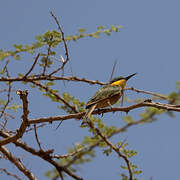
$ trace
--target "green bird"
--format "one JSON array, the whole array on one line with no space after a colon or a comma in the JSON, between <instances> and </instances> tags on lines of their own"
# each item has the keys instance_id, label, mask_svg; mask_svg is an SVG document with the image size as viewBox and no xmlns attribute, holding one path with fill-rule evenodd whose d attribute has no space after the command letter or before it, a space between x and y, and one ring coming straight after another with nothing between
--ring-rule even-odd
<instances>
[{"instance_id":1,"label":"green bird","mask_svg":"<svg viewBox=\"0 0 180 180\"><path fill-rule=\"evenodd\" d=\"M127 81L132 77L136 75L138 73L135 73L130 75L126 77L124 77L120 76L113 79L107 84L100 88L89 100L86 105L87 112L83 118L83 120L82 124L84 124L90 117L92 113L95 109L98 109L103 108L108 106L112 107L112 105L116 103L121 97L123 95L123 91L126 86Z\"/></svg>"}]
</instances>

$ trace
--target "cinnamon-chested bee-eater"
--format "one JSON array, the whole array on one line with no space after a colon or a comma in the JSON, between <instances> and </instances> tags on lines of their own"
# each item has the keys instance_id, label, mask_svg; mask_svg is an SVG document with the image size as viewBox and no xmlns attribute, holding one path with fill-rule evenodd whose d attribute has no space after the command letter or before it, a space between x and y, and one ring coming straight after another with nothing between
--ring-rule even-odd
<instances>
[{"instance_id":1,"label":"cinnamon-chested bee-eater","mask_svg":"<svg viewBox=\"0 0 180 180\"><path fill-rule=\"evenodd\" d=\"M135 73L130 75L126 77L124 77L120 76L113 79L107 84L100 88L89 100L86 105L87 112L83 118L83 125L90 117L90 116L94 110L95 109L103 108L108 106L112 107L112 105L116 103L120 98L123 94L123 91L126 86L127 81L132 77L138 73Z\"/></svg>"}]
</instances>

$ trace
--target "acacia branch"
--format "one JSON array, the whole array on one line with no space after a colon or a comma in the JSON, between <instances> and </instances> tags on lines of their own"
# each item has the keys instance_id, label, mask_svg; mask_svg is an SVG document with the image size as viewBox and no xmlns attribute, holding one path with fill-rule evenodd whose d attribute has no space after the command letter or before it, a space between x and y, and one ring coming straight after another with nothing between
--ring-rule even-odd
<instances>
[{"instance_id":1,"label":"acacia branch","mask_svg":"<svg viewBox=\"0 0 180 180\"><path fill-rule=\"evenodd\" d=\"M12 173L8 171L4 168L0 168L0 171L5 173L9 176L11 176L17 179L18 180L22 180L20 177L15 174Z\"/></svg>"},{"instance_id":2,"label":"acacia branch","mask_svg":"<svg viewBox=\"0 0 180 180\"><path fill-rule=\"evenodd\" d=\"M58 159L63 158L67 158L73 156L74 156L72 160L70 161L69 162L66 166L67 167L68 167L74 163L75 163L75 161L79 160L82 156L86 154L95 148L102 142L103 142L103 139L101 139L96 142L90 145L86 145L79 149L71 153L69 153L62 155L51 155L52 158L56 158ZM117 134L125 132L129 127L140 124L145 123L149 118L153 118L156 114L155 113L151 113L148 117L140 119L140 120L128 123L122 127L113 132L109 135L108 134L107 138L110 138Z\"/></svg>"},{"instance_id":3,"label":"acacia branch","mask_svg":"<svg viewBox=\"0 0 180 180\"><path fill-rule=\"evenodd\" d=\"M54 19L57 25L62 37L62 42L63 40L65 50L66 60L64 61L63 62L62 66L61 66L55 70L51 73L48 75L51 76L59 71L64 69L65 64L69 61L69 56L68 49L64 35L64 33L61 27L57 18L53 13L52 10L50 13L51 15Z\"/></svg>"},{"instance_id":4,"label":"acacia branch","mask_svg":"<svg viewBox=\"0 0 180 180\"><path fill-rule=\"evenodd\" d=\"M28 107L28 103L27 99L28 91L26 90L24 91L18 90L17 93L20 97L21 101L22 99L23 105L23 113L22 118L23 120L21 124L19 129L18 129L16 134L13 136L11 136L1 140L0 142L0 146L5 145L9 143L14 142L18 139L22 137L26 130L27 126L29 126L28 117L28 112L29 114Z\"/></svg>"},{"instance_id":5,"label":"acacia branch","mask_svg":"<svg viewBox=\"0 0 180 180\"><path fill-rule=\"evenodd\" d=\"M43 71L42 75L45 75L48 64L48 60L50 55L52 43L48 45L48 50L47 55L45 59L44 68L43 66ZM52 35L50 38L50 41L52 41L53 37Z\"/></svg>"},{"instance_id":6,"label":"acacia branch","mask_svg":"<svg viewBox=\"0 0 180 180\"><path fill-rule=\"evenodd\" d=\"M91 113L94 114L102 114L111 112L115 112L119 111L128 113L128 112L138 108L145 107L153 107L159 109L167 110L168 111L173 111L180 112L180 105L175 105L159 103L153 102L149 99L144 101L140 103L139 103L126 107L109 108L96 110ZM34 124L48 122L67 120L71 119L75 119L80 120L85 114L85 112L79 112L79 113L64 115L60 116L46 117L37 119L33 119L29 120L29 124Z\"/></svg>"},{"instance_id":7,"label":"acacia branch","mask_svg":"<svg viewBox=\"0 0 180 180\"><path fill-rule=\"evenodd\" d=\"M38 53L35 59L33 64L29 70L24 76L23 79L26 79L29 74L31 73L35 66L40 55L40 53Z\"/></svg>"},{"instance_id":8,"label":"acacia branch","mask_svg":"<svg viewBox=\"0 0 180 180\"><path fill-rule=\"evenodd\" d=\"M11 87L11 82L9 82L8 85L8 93L7 97L8 97L7 101L2 110L0 117L1 118L5 112L5 111L7 107L10 102L10 97L11 91L12 85ZM3 71L5 71L8 78L10 78L9 72L7 67L10 60L8 59L6 62L5 67L4 65ZM7 121L8 120L5 120L4 127L5 128Z\"/></svg>"},{"instance_id":9,"label":"acacia branch","mask_svg":"<svg viewBox=\"0 0 180 180\"><path fill-rule=\"evenodd\" d=\"M35 138L40 150L42 150L41 146L37 133L37 129L36 124L34 124L34 128Z\"/></svg>"},{"instance_id":10,"label":"acacia branch","mask_svg":"<svg viewBox=\"0 0 180 180\"><path fill-rule=\"evenodd\" d=\"M95 130L97 134L101 137L104 142L106 142L107 145L117 153L119 157L123 158L126 163L129 173L129 180L133 180L133 176L132 171L130 165L130 163L127 157L120 152L119 148L116 147L112 142L108 140L108 137L103 134L99 129L95 127L93 123L90 121L87 122L89 126L90 127L94 130Z\"/></svg>"},{"instance_id":11,"label":"acacia branch","mask_svg":"<svg viewBox=\"0 0 180 180\"><path fill-rule=\"evenodd\" d=\"M0 119L2 117L5 112L5 111L7 107L10 102L11 98L10 95L11 97L11 88L12 90L11 82L8 83L8 88L7 101L3 108L1 112ZM4 124L4 128L6 125L6 121Z\"/></svg>"},{"instance_id":12,"label":"acacia branch","mask_svg":"<svg viewBox=\"0 0 180 180\"><path fill-rule=\"evenodd\" d=\"M74 76L67 77L61 76L63 77L55 76L47 76L40 75L36 76L30 76L25 78L23 77L13 77L15 78L11 77L8 78L4 77L0 77L0 82L18 82L16 81L29 82L38 81L45 80L56 81L61 80L72 81L79 82L83 82L91 84L94 84L105 85L106 83L101 82L97 80L89 80L85 78L76 77Z\"/></svg>"},{"instance_id":13,"label":"acacia branch","mask_svg":"<svg viewBox=\"0 0 180 180\"><path fill-rule=\"evenodd\" d=\"M60 96L57 94L52 90L48 87L43 85L40 83L36 81L31 82L36 85L37 86L38 86L43 89L47 92L51 93L53 95L60 101L66 105L68 107L74 112L77 113L77 112L74 106L72 106Z\"/></svg>"},{"instance_id":14,"label":"acacia branch","mask_svg":"<svg viewBox=\"0 0 180 180\"><path fill-rule=\"evenodd\" d=\"M17 158L12 155L8 150L8 149L3 146L0 146L0 150L5 157L19 169L29 180L37 180L33 173L31 172L24 166L20 160L20 159Z\"/></svg>"},{"instance_id":15,"label":"acacia branch","mask_svg":"<svg viewBox=\"0 0 180 180\"><path fill-rule=\"evenodd\" d=\"M124 89L126 90L130 90L134 91L138 93L142 93L147 94L158 97L162 99L167 100L169 99L168 96L165 96L161 94L148 91L140 90L133 87L129 88Z\"/></svg>"},{"instance_id":16,"label":"acacia branch","mask_svg":"<svg viewBox=\"0 0 180 180\"><path fill-rule=\"evenodd\" d=\"M13 142L16 146L20 147L26 151L34 155L39 157L49 163L54 167L56 168L57 172L58 172L60 177L62 177L62 172L64 172L73 178L77 180L84 180L78 176L65 167L60 165L55 161L53 159L50 154L52 154L54 150L52 149L46 151L40 150L38 151L27 145L28 144L23 143L19 140L18 140L14 142ZM0 136L4 137L5 138L11 137L9 135L9 134L2 131L0 131Z\"/></svg>"}]
</instances>

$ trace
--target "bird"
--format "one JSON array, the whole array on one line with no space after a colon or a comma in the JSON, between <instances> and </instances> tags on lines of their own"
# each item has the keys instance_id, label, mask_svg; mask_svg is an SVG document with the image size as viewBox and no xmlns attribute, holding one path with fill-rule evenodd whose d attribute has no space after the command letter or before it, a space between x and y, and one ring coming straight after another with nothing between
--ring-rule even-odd
<instances>
[{"instance_id":1,"label":"bird","mask_svg":"<svg viewBox=\"0 0 180 180\"><path fill-rule=\"evenodd\" d=\"M126 86L127 81L132 77L136 75L138 73L134 73L126 77L120 76L113 78L110 82L99 89L88 101L85 108L86 108L86 112L83 118L82 124L80 125L83 125L89 120L92 113L95 109L98 109L110 106L112 109L112 105L113 105L120 99L123 94L124 89Z\"/></svg>"}]
</instances>

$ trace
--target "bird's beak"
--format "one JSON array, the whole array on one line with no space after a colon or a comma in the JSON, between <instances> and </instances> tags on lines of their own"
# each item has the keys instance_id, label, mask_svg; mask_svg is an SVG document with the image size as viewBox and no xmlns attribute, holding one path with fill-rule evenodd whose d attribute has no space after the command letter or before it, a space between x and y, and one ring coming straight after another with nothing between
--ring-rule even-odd
<instances>
[{"instance_id":1,"label":"bird's beak","mask_svg":"<svg viewBox=\"0 0 180 180\"><path fill-rule=\"evenodd\" d=\"M137 74L138 73L135 73L130 75L126 77L125 76L126 81Z\"/></svg>"}]
</instances>

